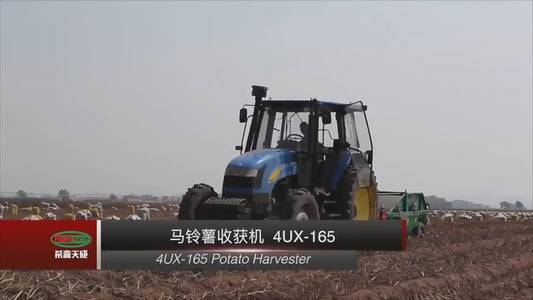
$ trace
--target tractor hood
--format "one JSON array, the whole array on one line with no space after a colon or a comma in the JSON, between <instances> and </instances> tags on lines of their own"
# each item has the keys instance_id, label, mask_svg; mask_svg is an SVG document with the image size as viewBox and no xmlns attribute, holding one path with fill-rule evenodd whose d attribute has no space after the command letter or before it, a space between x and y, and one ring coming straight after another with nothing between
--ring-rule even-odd
<instances>
[{"instance_id":1,"label":"tractor hood","mask_svg":"<svg viewBox=\"0 0 533 300\"><path fill-rule=\"evenodd\" d=\"M246 194L261 194L268 196L277 181L288 176L295 175L297 172L296 156L294 151L283 149L263 149L261 150L256 150L245 153L233 159L228 165L225 172L223 188L223 194L241 195Z\"/></svg>"},{"instance_id":2,"label":"tractor hood","mask_svg":"<svg viewBox=\"0 0 533 300\"><path fill-rule=\"evenodd\" d=\"M245 153L235 158L228 164L227 169L239 169L258 170L266 166L278 166L291 163L295 161L295 152L290 150L282 149L263 149L261 150L256 150Z\"/></svg>"}]
</instances>

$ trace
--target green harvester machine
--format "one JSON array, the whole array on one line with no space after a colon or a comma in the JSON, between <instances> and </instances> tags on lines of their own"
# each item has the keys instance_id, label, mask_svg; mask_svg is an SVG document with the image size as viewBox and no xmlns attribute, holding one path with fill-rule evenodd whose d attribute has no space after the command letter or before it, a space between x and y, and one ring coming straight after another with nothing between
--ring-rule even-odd
<instances>
[{"instance_id":1,"label":"green harvester machine","mask_svg":"<svg viewBox=\"0 0 533 300\"><path fill-rule=\"evenodd\" d=\"M396 205L387 211L387 220L406 220L408 233L415 235L419 235L424 234L426 225L428 225L428 221L429 205L427 204L423 193L409 193L406 191L402 192L382 191L378 191L378 197L387 197L400 198Z\"/></svg>"}]
</instances>

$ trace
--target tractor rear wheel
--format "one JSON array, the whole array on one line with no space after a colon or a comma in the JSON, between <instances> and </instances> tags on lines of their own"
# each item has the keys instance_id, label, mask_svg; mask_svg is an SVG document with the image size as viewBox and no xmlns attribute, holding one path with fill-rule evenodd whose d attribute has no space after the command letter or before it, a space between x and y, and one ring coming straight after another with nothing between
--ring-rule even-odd
<instances>
[{"instance_id":1,"label":"tractor rear wheel","mask_svg":"<svg viewBox=\"0 0 533 300\"><path fill-rule=\"evenodd\" d=\"M187 192L183 197L179 209L178 220L190 220L195 219L196 214L196 210L201 203L211 197L218 197L218 194L214 191L213 187L203 183L196 184L191 188L189 188Z\"/></svg>"},{"instance_id":2,"label":"tractor rear wheel","mask_svg":"<svg viewBox=\"0 0 533 300\"><path fill-rule=\"evenodd\" d=\"M283 206L281 219L303 221L308 220L319 220L319 208L317 203L314 197L308 190L304 189L297 189L291 191Z\"/></svg>"},{"instance_id":3,"label":"tractor rear wheel","mask_svg":"<svg viewBox=\"0 0 533 300\"><path fill-rule=\"evenodd\" d=\"M357 188L357 173L355 168L351 162L344 172L337 185L337 189L334 193L333 198L336 202L336 206L338 213L340 213L342 219L351 219L351 211L353 208L353 218L357 217L357 208L355 202L355 195Z\"/></svg>"}]
</instances>

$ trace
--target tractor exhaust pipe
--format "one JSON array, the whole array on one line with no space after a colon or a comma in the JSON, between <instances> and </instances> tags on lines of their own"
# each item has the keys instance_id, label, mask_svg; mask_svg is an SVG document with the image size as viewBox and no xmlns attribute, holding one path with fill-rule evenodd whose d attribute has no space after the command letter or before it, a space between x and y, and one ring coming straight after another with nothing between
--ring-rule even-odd
<instances>
[{"instance_id":1,"label":"tractor exhaust pipe","mask_svg":"<svg viewBox=\"0 0 533 300\"><path fill-rule=\"evenodd\" d=\"M254 113L253 111L252 121L250 127L245 151L248 152L252 147L252 142L256 143L256 139L254 142L254 138L257 134L257 130L258 128L257 124L260 107L262 103L263 98L266 97L268 88L263 86L252 85L252 94L255 98Z\"/></svg>"},{"instance_id":2,"label":"tractor exhaust pipe","mask_svg":"<svg viewBox=\"0 0 533 300\"><path fill-rule=\"evenodd\" d=\"M266 97L268 88L263 86L259 86L253 85L252 88L252 96L255 96L256 104L262 101L262 98Z\"/></svg>"}]
</instances>

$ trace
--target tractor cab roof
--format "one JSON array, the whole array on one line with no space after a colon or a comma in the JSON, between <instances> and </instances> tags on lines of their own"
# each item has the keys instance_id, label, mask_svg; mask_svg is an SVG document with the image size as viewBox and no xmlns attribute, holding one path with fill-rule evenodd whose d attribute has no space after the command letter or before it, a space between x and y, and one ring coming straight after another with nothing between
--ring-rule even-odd
<instances>
[{"instance_id":1,"label":"tractor cab roof","mask_svg":"<svg viewBox=\"0 0 533 300\"><path fill-rule=\"evenodd\" d=\"M319 101L315 99L313 100L263 100L261 104L265 107L269 107L276 110L301 111L306 111L310 110L315 107L317 108L319 112L327 111L332 112L343 112L366 111L366 106L360 101L348 104L332 102L328 101Z\"/></svg>"}]
</instances>

